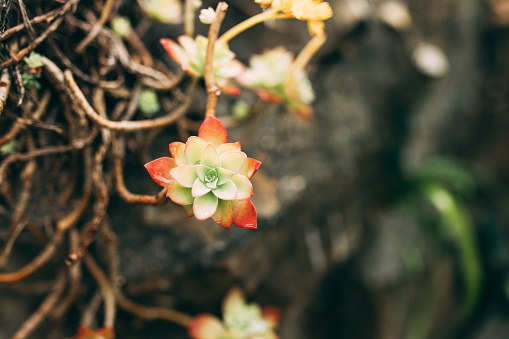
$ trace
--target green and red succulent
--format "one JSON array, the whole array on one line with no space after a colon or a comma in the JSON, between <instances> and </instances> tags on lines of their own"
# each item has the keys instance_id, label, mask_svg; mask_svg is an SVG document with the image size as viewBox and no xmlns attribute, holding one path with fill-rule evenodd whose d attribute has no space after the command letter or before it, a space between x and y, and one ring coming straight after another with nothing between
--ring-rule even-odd
<instances>
[{"instance_id":1,"label":"green and red succulent","mask_svg":"<svg viewBox=\"0 0 509 339\"><path fill-rule=\"evenodd\" d=\"M85 326L81 325L80 324L77 330L77 335L73 337L67 339L111 339L115 338L115 335L113 331L110 327L106 327L99 329L95 331L90 329Z\"/></svg>"},{"instance_id":2,"label":"green and red succulent","mask_svg":"<svg viewBox=\"0 0 509 339\"><path fill-rule=\"evenodd\" d=\"M206 53L208 39L201 35L197 35L195 39L184 35L177 38L179 44L170 39L161 39L160 42L170 57L180 65L183 71L194 77L199 78L204 78ZM229 81L240 74L244 69L244 65L235 58L235 53L230 50L227 44L216 43L214 50L213 67L215 82L218 87L225 93L233 95L238 95L241 91Z\"/></svg>"},{"instance_id":3,"label":"green and red succulent","mask_svg":"<svg viewBox=\"0 0 509 339\"><path fill-rule=\"evenodd\" d=\"M193 318L188 327L188 332L191 339L279 339L274 330L280 319L280 311L278 307L268 306L262 308L256 304L247 304L243 292L238 288L232 288L225 297L223 304L223 319L222 321L212 314L200 314Z\"/></svg>"},{"instance_id":4,"label":"green and red succulent","mask_svg":"<svg viewBox=\"0 0 509 339\"><path fill-rule=\"evenodd\" d=\"M256 209L249 199L252 195L253 189L250 180L262 163L249 157L242 151L240 143L227 143L227 132L221 121L210 115L202 124L197 136L190 137L185 144L181 142L174 142L169 145L171 157L161 157L144 165L154 181L161 186L169 188L166 195L174 202L183 206L188 217L194 216L201 221L210 217L223 228L230 228L232 223L241 228L257 228L257 220Z\"/></svg>"},{"instance_id":5,"label":"green and red succulent","mask_svg":"<svg viewBox=\"0 0 509 339\"><path fill-rule=\"evenodd\" d=\"M299 68L294 66L294 59L293 54L281 46L264 51L261 55L255 55L250 58L250 67L239 75L236 79L240 84L255 91L262 100L278 104L282 103L287 107L289 111L302 120L308 120L313 112L312 108L310 104L314 99L314 93L306 72Z\"/></svg>"}]
</instances>

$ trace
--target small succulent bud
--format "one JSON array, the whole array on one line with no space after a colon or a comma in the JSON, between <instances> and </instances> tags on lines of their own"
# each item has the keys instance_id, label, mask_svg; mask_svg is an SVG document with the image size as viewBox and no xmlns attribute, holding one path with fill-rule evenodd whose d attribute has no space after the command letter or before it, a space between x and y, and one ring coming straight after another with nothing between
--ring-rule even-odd
<instances>
[{"instance_id":1,"label":"small succulent bud","mask_svg":"<svg viewBox=\"0 0 509 339\"><path fill-rule=\"evenodd\" d=\"M235 118L240 119L244 119L248 117L250 112L249 107L249 106L246 102L242 100L237 100L233 106L232 111Z\"/></svg>"},{"instance_id":2,"label":"small succulent bud","mask_svg":"<svg viewBox=\"0 0 509 339\"><path fill-rule=\"evenodd\" d=\"M25 72L21 74L23 85L28 88L32 87L38 89L42 88L41 87L40 83L38 82L37 78L40 77L40 74L25 73Z\"/></svg>"},{"instance_id":3,"label":"small succulent bud","mask_svg":"<svg viewBox=\"0 0 509 339\"><path fill-rule=\"evenodd\" d=\"M118 16L113 19L112 24L112 30L113 30L115 34L122 38L126 38L132 31L132 27L128 17Z\"/></svg>"},{"instance_id":4,"label":"small succulent bud","mask_svg":"<svg viewBox=\"0 0 509 339\"><path fill-rule=\"evenodd\" d=\"M203 77L205 72L205 62L208 39L202 35L198 35L194 39L187 36L180 36L177 43L170 39L161 39L160 42L172 59L179 63L183 71L194 77L199 78ZM230 82L231 79L241 74L245 67L242 63L235 59L235 55L226 44L216 44L214 51L214 72L215 82L222 92L233 95L240 95L240 90Z\"/></svg>"},{"instance_id":5,"label":"small succulent bud","mask_svg":"<svg viewBox=\"0 0 509 339\"><path fill-rule=\"evenodd\" d=\"M16 151L17 142L16 140L12 140L8 142L1 146L0 147L0 154L4 155L5 156L14 153L15 149Z\"/></svg>"},{"instance_id":6,"label":"small succulent bud","mask_svg":"<svg viewBox=\"0 0 509 339\"><path fill-rule=\"evenodd\" d=\"M34 69L39 68L43 66L43 62L42 57L41 55L33 51L32 51L29 57L25 57L24 60L26 64L29 68Z\"/></svg>"},{"instance_id":7,"label":"small succulent bud","mask_svg":"<svg viewBox=\"0 0 509 339\"><path fill-rule=\"evenodd\" d=\"M201 10L199 16L200 21L204 24L210 24L214 21L216 17L216 13L212 7L209 7L209 8Z\"/></svg>"},{"instance_id":8,"label":"small succulent bud","mask_svg":"<svg viewBox=\"0 0 509 339\"><path fill-rule=\"evenodd\" d=\"M138 101L138 106L145 116L147 117L151 116L156 113L160 110L160 106L158 98L156 93L152 90L148 89L143 89L140 94Z\"/></svg>"}]
</instances>

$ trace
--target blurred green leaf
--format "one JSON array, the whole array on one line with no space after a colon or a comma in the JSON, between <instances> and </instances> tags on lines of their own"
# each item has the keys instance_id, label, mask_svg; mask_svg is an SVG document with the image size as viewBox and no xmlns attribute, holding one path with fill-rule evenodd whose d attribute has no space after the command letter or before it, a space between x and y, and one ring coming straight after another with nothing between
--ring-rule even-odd
<instances>
[{"instance_id":1,"label":"blurred green leaf","mask_svg":"<svg viewBox=\"0 0 509 339\"><path fill-rule=\"evenodd\" d=\"M461 318L467 318L473 311L478 301L481 286L482 272L479 253L474 230L474 226L467 208L462 201L449 192L446 188L439 184L430 183L423 187L423 191L440 215L440 223L457 247L458 255L464 286L464 293L460 311Z\"/></svg>"},{"instance_id":2,"label":"blurred green leaf","mask_svg":"<svg viewBox=\"0 0 509 339\"><path fill-rule=\"evenodd\" d=\"M475 190L476 184L475 178L473 176L459 161L448 157L435 157L426 162L419 170L418 175L423 181L427 182L432 181L441 183L451 190L467 196L472 195Z\"/></svg>"}]
</instances>

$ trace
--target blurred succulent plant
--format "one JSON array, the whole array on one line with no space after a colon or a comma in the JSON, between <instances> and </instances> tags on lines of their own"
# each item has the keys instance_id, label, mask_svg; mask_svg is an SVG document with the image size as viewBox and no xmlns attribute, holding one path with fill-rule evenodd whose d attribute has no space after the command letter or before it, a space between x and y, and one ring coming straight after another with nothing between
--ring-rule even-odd
<instances>
[{"instance_id":1,"label":"blurred succulent plant","mask_svg":"<svg viewBox=\"0 0 509 339\"><path fill-rule=\"evenodd\" d=\"M172 59L179 63L183 71L196 78L203 78L205 71L205 62L208 39L203 36L199 35L194 39L187 36L180 36L178 39L179 44L169 39L161 39L160 41L163 46ZM214 74L216 85L224 92L228 94L237 95L240 93L239 89L230 83L230 79L236 77L244 70L244 66L239 61L235 59L235 55L229 48L227 44L216 43L214 50L214 57L213 61L214 69Z\"/></svg>"},{"instance_id":2,"label":"blurred succulent plant","mask_svg":"<svg viewBox=\"0 0 509 339\"><path fill-rule=\"evenodd\" d=\"M126 38L131 34L132 30L131 22L130 21L127 17L121 16L116 16L112 21L111 25L113 30L115 34L122 38Z\"/></svg>"},{"instance_id":3,"label":"blurred succulent plant","mask_svg":"<svg viewBox=\"0 0 509 339\"><path fill-rule=\"evenodd\" d=\"M236 78L239 83L248 88L253 89L262 100L274 103L284 103L288 110L302 120L308 120L313 112L312 108L310 104L314 99L314 93L307 75L302 69L293 67L294 58L292 54L283 47L280 46L273 49L267 50L260 55L251 56L249 68Z\"/></svg>"},{"instance_id":4,"label":"blurred succulent plant","mask_svg":"<svg viewBox=\"0 0 509 339\"><path fill-rule=\"evenodd\" d=\"M269 306L262 308L256 304L247 304L243 292L238 288L232 288L225 297L223 304L223 321L210 314L201 314L195 317L188 326L189 335L193 339L276 339L279 337L274 333L274 329L279 321L280 317L280 312L278 308Z\"/></svg>"},{"instance_id":5,"label":"blurred succulent plant","mask_svg":"<svg viewBox=\"0 0 509 339\"><path fill-rule=\"evenodd\" d=\"M160 104L157 95L153 90L149 89L145 89L140 92L138 103L138 107L146 117L149 117L156 113L160 110Z\"/></svg>"},{"instance_id":6,"label":"blurred succulent plant","mask_svg":"<svg viewBox=\"0 0 509 339\"><path fill-rule=\"evenodd\" d=\"M115 338L115 335L112 329L108 327L102 328L96 331L90 329L82 325L81 324L78 328L76 337L68 338L69 339L111 339Z\"/></svg>"}]
</instances>

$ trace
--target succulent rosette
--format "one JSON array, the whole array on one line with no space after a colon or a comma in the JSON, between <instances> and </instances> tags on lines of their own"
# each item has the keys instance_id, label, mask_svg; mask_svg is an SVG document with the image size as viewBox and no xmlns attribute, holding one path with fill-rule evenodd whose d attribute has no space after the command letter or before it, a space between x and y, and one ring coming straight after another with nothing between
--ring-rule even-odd
<instances>
[{"instance_id":1,"label":"succulent rosette","mask_svg":"<svg viewBox=\"0 0 509 339\"><path fill-rule=\"evenodd\" d=\"M273 49L266 50L260 55L255 55L250 58L249 68L236 78L240 84L255 91L262 100L274 103L283 103L288 109L292 113L302 120L308 120L314 111L310 105L314 98L314 93L307 75L302 69L293 67L294 59L293 54L281 46Z\"/></svg>"},{"instance_id":2,"label":"succulent rosette","mask_svg":"<svg viewBox=\"0 0 509 339\"><path fill-rule=\"evenodd\" d=\"M247 304L244 295L240 289L236 288L232 288L224 299L223 306L223 321L210 314L201 314L193 318L188 326L188 331L191 339L278 339L278 336L274 333L274 329L279 321L280 317L280 312L278 308L269 306L262 309L258 304Z\"/></svg>"},{"instance_id":3,"label":"succulent rosette","mask_svg":"<svg viewBox=\"0 0 509 339\"><path fill-rule=\"evenodd\" d=\"M188 217L194 216L201 221L210 217L223 228L230 228L232 223L241 228L257 228L257 220L256 209L249 199L252 195L253 189L250 180L262 163L249 157L242 151L240 143L227 143L227 132L222 123L216 117L210 116L202 123L197 136L190 137L185 144L181 142L174 142L169 145L171 157L164 157L148 162L145 166L153 180L158 184L169 189L166 195L174 202L183 206Z\"/></svg>"},{"instance_id":4,"label":"succulent rosette","mask_svg":"<svg viewBox=\"0 0 509 339\"><path fill-rule=\"evenodd\" d=\"M96 331L90 329L82 325L80 325L77 331L77 335L74 337L68 339L111 339L115 338L115 335L112 329L108 327L103 328L99 329Z\"/></svg>"},{"instance_id":5,"label":"succulent rosette","mask_svg":"<svg viewBox=\"0 0 509 339\"><path fill-rule=\"evenodd\" d=\"M161 39L160 42L172 59L179 63L183 71L194 77L199 78L204 78L206 53L208 39L202 35L198 35L195 39L184 35L177 38L179 44L169 39ZM238 95L241 91L229 81L239 75L245 68L243 64L235 59L235 54L229 48L227 44L217 42L214 48L214 57L213 62L215 83L223 92L233 95Z\"/></svg>"}]
</instances>

